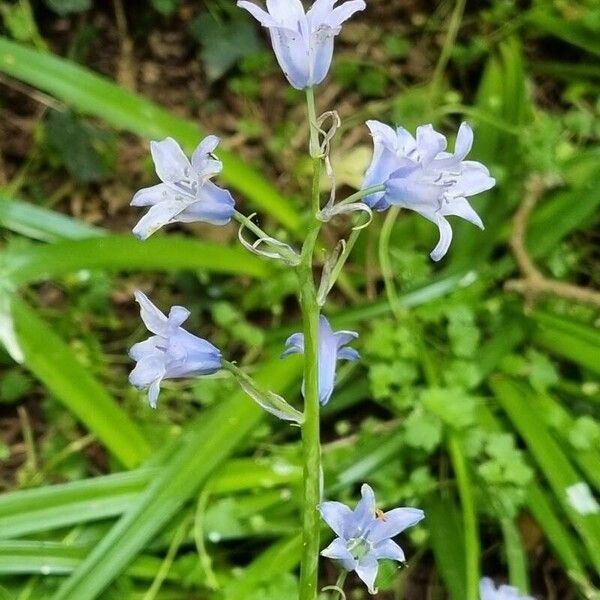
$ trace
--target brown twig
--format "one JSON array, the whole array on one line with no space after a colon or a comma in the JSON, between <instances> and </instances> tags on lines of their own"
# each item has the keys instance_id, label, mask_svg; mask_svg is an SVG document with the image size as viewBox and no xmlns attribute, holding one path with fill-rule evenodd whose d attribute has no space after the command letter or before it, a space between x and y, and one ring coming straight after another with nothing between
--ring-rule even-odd
<instances>
[{"instance_id":1,"label":"brown twig","mask_svg":"<svg viewBox=\"0 0 600 600\"><path fill-rule=\"evenodd\" d=\"M518 292L524 296L527 307L531 308L540 296L556 296L600 307L600 292L575 285L547 278L541 272L531 258L526 248L526 236L529 217L546 190L558 185L559 181L556 177L533 174L526 184L524 200L514 216L512 234L510 240L510 245L522 276L518 279L508 281L505 285L506 290Z\"/></svg>"}]
</instances>

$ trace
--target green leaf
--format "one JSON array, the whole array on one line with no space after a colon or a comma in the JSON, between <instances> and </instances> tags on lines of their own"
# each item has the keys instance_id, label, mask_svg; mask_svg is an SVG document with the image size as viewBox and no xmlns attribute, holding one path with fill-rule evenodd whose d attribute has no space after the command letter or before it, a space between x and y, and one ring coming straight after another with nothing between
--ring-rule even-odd
<instances>
[{"instance_id":1,"label":"green leaf","mask_svg":"<svg viewBox=\"0 0 600 600\"><path fill-rule=\"evenodd\" d=\"M590 559L596 568L600 570L600 514L582 514L568 502L567 489L581 482L581 478L561 449L545 427L543 417L534 408L528 399L530 395L526 388L504 377L496 376L491 379L491 386L499 402L524 440L531 454L541 469L572 524L576 528L588 550Z\"/></svg>"},{"instance_id":2,"label":"green leaf","mask_svg":"<svg viewBox=\"0 0 600 600\"><path fill-rule=\"evenodd\" d=\"M80 239L104 235L104 231L62 214L30 203L3 197L0 192L0 226L20 234L40 241L53 242L65 239Z\"/></svg>"},{"instance_id":3,"label":"green leaf","mask_svg":"<svg viewBox=\"0 0 600 600\"><path fill-rule=\"evenodd\" d=\"M30 370L60 402L64 404L103 444L123 465L130 468L137 465L150 454L150 446L136 425L85 367L77 359L73 352L36 313L23 301L15 297L12 301L12 311L16 333L24 356L24 363Z\"/></svg>"},{"instance_id":4,"label":"green leaf","mask_svg":"<svg viewBox=\"0 0 600 600\"><path fill-rule=\"evenodd\" d=\"M262 47L254 25L245 12L234 10L221 15L217 18L214 13L206 11L197 16L190 26L191 34L203 45L200 55L205 67L209 80L217 80L246 56L259 52Z\"/></svg>"},{"instance_id":5,"label":"green leaf","mask_svg":"<svg viewBox=\"0 0 600 600\"><path fill-rule=\"evenodd\" d=\"M47 5L53 10L62 16L72 13L82 12L91 8L92 4L92 0L45 0Z\"/></svg>"},{"instance_id":6,"label":"green leaf","mask_svg":"<svg viewBox=\"0 0 600 600\"><path fill-rule=\"evenodd\" d=\"M34 246L14 252L5 252L3 256L4 274L15 286L56 277L76 271L97 269L115 271L205 270L219 273L242 274L262 278L268 276L270 269L268 264L240 247L235 248L173 236L159 236L142 242L129 235L116 235L60 242L49 246Z\"/></svg>"},{"instance_id":7,"label":"green leaf","mask_svg":"<svg viewBox=\"0 0 600 600\"><path fill-rule=\"evenodd\" d=\"M116 140L115 136L78 117L72 111L51 111L46 122L46 135L48 147L78 183L98 182L107 176L113 168L116 156Z\"/></svg>"},{"instance_id":8,"label":"green leaf","mask_svg":"<svg viewBox=\"0 0 600 600\"><path fill-rule=\"evenodd\" d=\"M134 506L113 526L109 532L61 587L53 600L91 600L98 597L111 581L121 573L130 562L144 548L181 508L186 501L190 500L209 476L234 450L237 446L245 442L264 414L243 392L238 392L198 418L183 434L177 450L170 458L165 468L140 497ZM283 393L299 376L299 365L292 361L277 361L264 364L255 378L263 385L269 385L274 392Z\"/></svg>"},{"instance_id":9,"label":"green leaf","mask_svg":"<svg viewBox=\"0 0 600 600\"><path fill-rule=\"evenodd\" d=\"M167 16L172 14L176 11L180 4L181 0L151 0L152 7L162 14Z\"/></svg>"},{"instance_id":10,"label":"green leaf","mask_svg":"<svg viewBox=\"0 0 600 600\"><path fill-rule=\"evenodd\" d=\"M127 130L150 139L160 139L170 136L178 140L188 151L192 151L201 139L202 133L195 122L176 117L143 97L122 89L113 82L70 61L34 50L0 37L0 71L40 89L62 101L78 112L98 117L114 127ZM244 194L259 208L296 232L300 231L302 219L288 200L284 198L259 174L231 153L219 148L217 153L224 165L223 179L238 191Z\"/></svg>"}]
</instances>

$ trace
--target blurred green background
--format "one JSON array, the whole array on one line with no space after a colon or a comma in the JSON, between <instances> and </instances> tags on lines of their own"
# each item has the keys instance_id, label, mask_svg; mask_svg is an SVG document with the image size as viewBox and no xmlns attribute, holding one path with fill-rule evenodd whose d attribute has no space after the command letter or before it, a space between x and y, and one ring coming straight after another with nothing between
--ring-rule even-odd
<instances>
[{"instance_id":1,"label":"blurred green background","mask_svg":"<svg viewBox=\"0 0 600 600\"><path fill-rule=\"evenodd\" d=\"M294 600L299 556L299 432L261 413L227 376L167 383L155 412L127 382L129 347L144 336L132 292L143 288L162 309L178 302L192 309L191 330L211 340L273 389L298 402L301 362L277 360L285 335L298 329L294 274L248 254L237 243L235 227L185 226L140 243L128 233L141 214L127 205L136 190L155 182L147 141L172 136L191 150L206 131L223 137L224 179L244 212L258 212L262 227L293 244L302 238L310 179L303 95L287 87L261 29L229 0L0 1L0 341L0 453L0 599L161 599ZM353 503L363 480L375 487L383 506L423 506L428 519L401 541L410 562L404 570L385 564L378 581L381 599L465 600L465 580L486 574L548 599L599 599L600 547L600 368L598 222L600 190L600 4L595 0L448 2L368 0L368 9L343 27L330 76L317 94L319 110L337 109L344 123L332 149L340 195L359 187L372 150L364 120L374 118L410 128L429 122L448 135L465 119L475 127L476 143L470 158L486 163L499 183L493 191L472 200L487 230L455 222L455 240L447 258L437 266L427 256L437 237L434 225L406 212L394 221L380 214L363 234L325 310L335 326L359 330L363 362L341 368L336 394L322 414L327 497ZM321 239L321 256L349 231L350 222L330 224ZM348 599L366 598L366 591L350 578ZM336 581L335 566L322 564L322 585Z\"/></svg>"}]
</instances>

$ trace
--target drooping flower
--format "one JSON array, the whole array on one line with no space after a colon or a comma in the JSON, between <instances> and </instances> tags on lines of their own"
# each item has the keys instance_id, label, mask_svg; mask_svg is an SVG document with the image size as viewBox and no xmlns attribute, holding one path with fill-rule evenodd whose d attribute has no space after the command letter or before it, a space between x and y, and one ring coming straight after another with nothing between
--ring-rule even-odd
<instances>
[{"instance_id":1,"label":"drooping flower","mask_svg":"<svg viewBox=\"0 0 600 600\"><path fill-rule=\"evenodd\" d=\"M534 597L522 595L516 587L504 585L499 586L496 590L496 588L493 581L488 578L482 578L480 582L480 600L534 600Z\"/></svg>"},{"instance_id":2,"label":"drooping flower","mask_svg":"<svg viewBox=\"0 0 600 600\"><path fill-rule=\"evenodd\" d=\"M334 332L325 316L321 315L319 323L319 346L318 365L319 387L319 399L322 406L328 403L334 388L337 360L356 360L361 357L355 349L344 346L358 337L358 333L351 331L342 331ZM288 338L285 343L286 348L281 357L304 352L304 335L300 333L295 333Z\"/></svg>"},{"instance_id":3,"label":"drooping flower","mask_svg":"<svg viewBox=\"0 0 600 600\"><path fill-rule=\"evenodd\" d=\"M335 8L338 0L316 0L311 8L306 13L300 0L266 0L267 12L252 2L241 0L236 4L247 11L269 30L273 48L279 64L290 84L297 89L303 89L321 83L326 77L332 60L335 36L340 33L342 24L356 12L364 10L366 6L364 0L350 0Z\"/></svg>"},{"instance_id":4,"label":"drooping flower","mask_svg":"<svg viewBox=\"0 0 600 600\"><path fill-rule=\"evenodd\" d=\"M373 209L381 211L392 205L414 210L437 225L440 233L440 241L431 253L431 258L437 262L446 254L452 240L452 230L446 216L458 216L483 229L483 223L468 201L468 197L491 189L495 184L495 180L484 165L478 162L464 160L471 149L473 141L473 131L467 123L462 123L457 134L454 154L446 152L447 140L430 125L418 126L415 137L401 127L394 129L377 121L367 121L374 140L374 155L363 184L363 189L379 185L385 185L385 190L368 196L362 200Z\"/></svg>"},{"instance_id":5,"label":"drooping flower","mask_svg":"<svg viewBox=\"0 0 600 600\"><path fill-rule=\"evenodd\" d=\"M191 313L186 308L173 305L167 318L141 291L135 291L135 297L140 306L141 317L148 330L154 334L145 341L136 344L130 349L129 356L138 363L129 376L130 383L140 389L148 388L148 399L151 406L156 407L161 381L170 378L179 378L213 374L221 368L221 352L209 342L191 334L181 327Z\"/></svg>"},{"instance_id":6,"label":"drooping flower","mask_svg":"<svg viewBox=\"0 0 600 600\"><path fill-rule=\"evenodd\" d=\"M354 571L367 586L369 593L377 593L374 586L378 570L378 560L389 559L405 563L404 551L391 539L401 532L422 520L425 515L421 509L401 507L384 513L377 509L373 489L365 483L361 488L361 499L354 510L339 502L323 502L319 507L322 517L338 537L320 554L323 556L340 561L343 568L348 571Z\"/></svg>"},{"instance_id":7,"label":"drooping flower","mask_svg":"<svg viewBox=\"0 0 600 600\"><path fill-rule=\"evenodd\" d=\"M170 137L160 142L151 142L151 152L156 172L162 183L142 189L135 194L131 202L131 206L142 207L151 206L150 210L142 217L132 231L139 239L146 239L160 228L168 224L178 222L186 223L202 221L217 225L226 225L230 220L234 211L234 201L230 193L214 184L210 179L220 173L223 167L222 163L212 155L220 141L217 136L208 136L198 146L189 161L177 142Z\"/></svg>"}]
</instances>

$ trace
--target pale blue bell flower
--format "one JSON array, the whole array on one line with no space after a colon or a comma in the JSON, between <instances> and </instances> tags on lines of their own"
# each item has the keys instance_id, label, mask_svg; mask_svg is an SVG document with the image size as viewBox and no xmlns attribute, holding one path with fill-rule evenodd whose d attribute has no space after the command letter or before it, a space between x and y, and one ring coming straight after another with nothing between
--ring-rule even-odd
<instances>
[{"instance_id":1,"label":"pale blue bell flower","mask_svg":"<svg viewBox=\"0 0 600 600\"><path fill-rule=\"evenodd\" d=\"M384 512L377 510L374 493L369 485L363 484L361 488L361 499L354 510L339 502L331 501L321 503L319 509L322 517L338 537L326 548L321 552L322 556L337 560L346 571L354 571L367 586L369 593L376 594L375 583L380 559L389 559L404 563L406 558L400 546L391 539L398 534L421 521L425 515L421 509L403 507Z\"/></svg>"},{"instance_id":2,"label":"pale blue bell flower","mask_svg":"<svg viewBox=\"0 0 600 600\"><path fill-rule=\"evenodd\" d=\"M374 139L374 153L372 162L365 175L363 189L379 185L385 185L385 190L365 197L362 201L375 210L382 211L393 205L409 209L417 212L438 226L440 237L439 242L431 253L431 258L438 262L447 252L452 240L452 228L446 216L458 216L483 229L483 222L468 201L468 197L491 189L495 184L495 180L484 165L478 162L464 160L471 149L473 141L473 131L467 123L462 123L457 134L454 154L446 152L447 139L430 125L418 126L415 137L402 127L395 129L377 121L366 122Z\"/></svg>"},{"instance_id":3,"label":"pale blue bell flower","mask_svg":"<svg viewBox=\"0 0 600 600\"><path fill-rule=\"evenodd\" d=\"M135 236L143 240L164 226L175 222L188 223L201 221L217 225L225 225L229 222L234 212L234 201L229 191L222 189L209 180L222 171L223 165L212 153L220 142L217 136L207 136L198 146L189 161L177 142L170 137L159 142L151 141L151 152L156 172L162 183L142 189L135 194L131 202L131 206L142 207L150 206L150 210L142 217L133 230Z\"/></svg>"},{"instance_id":4,"label":"pale blue bell flower","mask_svg":"<svg viewBox=\"0 0 600 600\"><path fill-rule=\"evenodd\" d=\"M130 349L129 356L138 362L129 377L129 382L139 389L148 389L149 406L156 407L162 379L188 377L213 374L221 369L221 352L209 342L191 334L181 327L191 313L186 308L173 305L167 318L141 291L135 291L135 297L140 306L141 317L146 327L153 335L146 340L136 344Z\"/></svg>"},{"instance_id":5,"label":"pale blue bell flower","mask_svg":"<svg viewBox=\"0 0 600 600\"><path fill-rule=\"evenodd\" d=\"M310 9L306 13L300 0L266 0L266 11L252 2L241 0L236 5L246 10L269 30L273 49L279 64L290 84L297 89L302 89L319 84L325 79L331 64L333 53L335 36L340 33L342 24L356 12L366 9L365 0L350 0L336 7L338 0L316 0Z\"/></svg>"},{"instance_id":6,"label":"pale blue bell flower","mask_svg":"<svg viewBox=\"0 0 600 600\"><path fill-rule=\"evenodd\" d=\"M505 585L500 585L497 589L495 586L493 581L488 578L482 578L480 581L480 600L536 600L530 596L522 595L516 587Z\"/></svg>"},{"instance_id":7,"label":"pale blue bell flower","mask_svg":"<svg viewBox=\"0 0 600 600\"><path fill-rule=\"evenodd\" d=\"M351 331L342 331L334 332L325 316L321 315L319 323L319 346L318 365L319 387L319 399L322 406L328 403L334 389L337 360L356 360L361 357L355 349L345 346L358 337L358 333ZM286 348L281 357L287 356L304 352L304 335L300 333L295 333L288 338L285 343Z\"/></svg>"}]
</instances>

